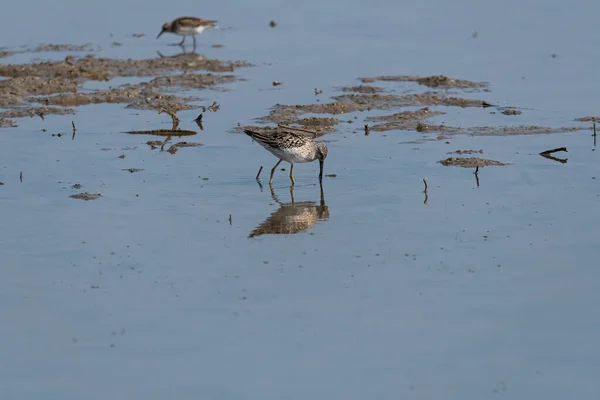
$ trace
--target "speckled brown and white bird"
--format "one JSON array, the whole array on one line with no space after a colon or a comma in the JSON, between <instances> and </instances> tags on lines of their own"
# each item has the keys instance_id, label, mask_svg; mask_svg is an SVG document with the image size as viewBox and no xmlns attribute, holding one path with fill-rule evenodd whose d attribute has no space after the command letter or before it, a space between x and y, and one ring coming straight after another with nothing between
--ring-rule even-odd
<instances>
[{"instance_id":1,"label":"speckled brown and white bird","mask_svg":"<svg viewBox=\"0 0 600 400\"><path fill-rule=\"evenodd\" d=\"M290 173L291 184L295 184L295 180L293 176L293 171L294 163L304 163L319 160L320 168L319 181L322 182L324 161L328 153L328 149L325 143L321 142L314 142L312 138L308 137L306 133L312 133L314 138L318 133L307 130L280 125L271 132L262 132L255 130L245 129L244 133L251 137L279 159L276 165L272 168L269 183L272 184L273 176L277 167L282 161L286 161L291 164Z\"/></svg>"},{"instance_id":2,"label":"speckled brown and white bird","mask_svg":"<svg viewBox=\"0 0 600 400\"><path fill-rule=\"evenodd\" d=\"M158 34L157 39L165 32L183 36L183 38L179 45L183 46L186 36L193 36L194 49L196 46L196 39L195 35L200 34L205 30L216 26L217 21L213 20L206 20L195 17L180 17L172 21L164 24L160 33Z\"/></svg>"}]
</instances>

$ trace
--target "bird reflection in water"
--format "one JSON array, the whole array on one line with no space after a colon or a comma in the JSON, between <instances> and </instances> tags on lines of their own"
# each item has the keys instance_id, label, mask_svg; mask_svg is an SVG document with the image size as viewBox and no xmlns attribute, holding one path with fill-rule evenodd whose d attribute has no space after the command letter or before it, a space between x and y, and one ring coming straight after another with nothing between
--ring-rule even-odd
<instances>
[{"instance_id":1,"label":"bird reflection in water","mask_svg":"<svg viewBox=\"0 0 600 400\"><path fill-rule=\"evenodd\" d=\"M261 235L270 234L294 234L305 231L313 226L318 222L327 220L329 217L329 210L325 203L322 184L320 184L320 204L311 201L295 202L294 195L294 186L290 186L291 203L283 203L279 200L271 185L271 195L273 199L280 207L250 233L249 238L253 238Z\"/></svg>"}]
</instances>

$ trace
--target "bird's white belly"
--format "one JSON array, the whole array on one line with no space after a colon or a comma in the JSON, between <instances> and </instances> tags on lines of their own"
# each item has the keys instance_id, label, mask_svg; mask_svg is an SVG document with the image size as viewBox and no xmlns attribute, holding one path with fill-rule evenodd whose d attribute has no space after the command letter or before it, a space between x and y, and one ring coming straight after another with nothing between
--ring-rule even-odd
<instances>
[{"instance_id":1,"label":"bird's white belly","mask_svg":"<svg viewBox=\"0 0 600 400\"><path fill-rule=\"evenodd\" d=\"M300 163L311 162L315 160L315 158L310 157L307 151L300 147L301 148L289 148L284 150L280 149L276 149L268 148L269 151L277 157L285 161L292 163Z\"/></svg>"},{"instance_id":2,"label":"bird's white belly","mask_svg":"<svg viewBox=\"0 0 600 400\"><path fill-rule=\"evenodd\" d=\"M179 30L178 34L184 36L192 36L198 34L200 34L207 28L202 26L202 27L193 28L187 27L181 27Z\"/></svg>"}]
</instances>

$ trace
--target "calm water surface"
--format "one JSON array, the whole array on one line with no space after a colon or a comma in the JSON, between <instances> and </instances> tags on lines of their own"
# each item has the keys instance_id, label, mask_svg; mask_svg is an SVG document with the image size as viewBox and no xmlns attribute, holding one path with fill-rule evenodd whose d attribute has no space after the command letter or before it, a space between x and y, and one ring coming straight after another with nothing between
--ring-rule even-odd
<instances>
[{"instance_id":1,"label":"calm water surface","mask_svg":"<svg viewBox=\"0 0 600 400\"><path fill-rule=\"evenodd\" d=\"M176 155L151 150L145 143L153 137L125 135L130 130L169 128L169 119L154 112L125 109L123 105L80 106L75 116L21 119L18 127L0 130L0 216L3 226L0 236L0 398L5 399L474 399L597 399L600 395L598 288L599 159L589 131L518 137L455 136L446 141L421 142L418 132L352 133L368 114L358 113L354 124L340 124L330 139L326 171L321 203L317 163L297 165L293 208L287 172L277 171L273 193L253 180L259 165L268 170L276 160L244 135L231 133L237 123L250 124L276 103L303 104L315 102L314 88L322 89L324 102L341 86L358 84L357 77L385 74L443 75L490 83L491 92L467 94L499 105L523 107L522 116L508 117L480 109L451 110L434 120L456 126L522 124L575 126L574 118L597 114L599 52L596 39L599 2L519 1L333 1L329 2L227 1L210 3L141 1L61 2L61 6L37 0L6 4L0 29L1 47L35 46L41 43L95 43L106 57L149 58L178 52L174 35L155 40L161 24L181 14L217 19L221 28L199 35L199 52L213 58L250 61L255 66L235 71L246 80L227 85L228 91L185 92L222 105L219 113L205 113L205 130L192 138L205 146L180 150ZM485 156L511 165L481 169L478 188L472 170L443 167L437 162L456 149L483 149ZM248 236L260 225L282 230L281 215L309 222L297 234ZM27 53L0 60L5 63L64 58L66 53ZM540 150L568 146L566 165L539 157ZM70 199L75 183L103 198L88 202ZM179 113L182 129L195 129L196 110ZM51 137L49 132L70 132L72 118L77 123L77 139ZM402 92L417 85L393 84L386 86ZM425 175L430 183L427 204L422 189ZM91 82L85 88L102 88L103 83ZM118 79L112 85L136 81ZM122 169L143 168L135 174ZM269 29L271 18L280 25Z\"/></svg>"}]
</instances>

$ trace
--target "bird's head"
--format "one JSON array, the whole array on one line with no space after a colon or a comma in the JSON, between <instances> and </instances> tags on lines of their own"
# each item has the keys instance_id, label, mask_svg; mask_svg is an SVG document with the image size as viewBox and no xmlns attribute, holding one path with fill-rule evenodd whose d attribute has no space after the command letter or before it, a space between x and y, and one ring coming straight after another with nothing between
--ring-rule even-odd
<instances>
[{"instance_id":1,"label":"bird's head","mask_svg":"<svg viewBox=\"0 0 600 400\"><path fill-rule=\"evenodd\" d=\"M171 31L172 23L170 22L163 24L161 31L157 36L157 40L163 33L167 32L169 32Z\"/></svg>"},{"instance_id":2,"label":"bird's head","mask_svg":"<svg viewBox=\"0 0 600 400\"><path fill-rule=\"evenodd\" d=\"M325 143L321 142L317 142L316 144L317 148L317 153L316 155L318 160L322 162L323 161L325 160L328 154L328 149Z\"/></svg>"}]
</instances>

